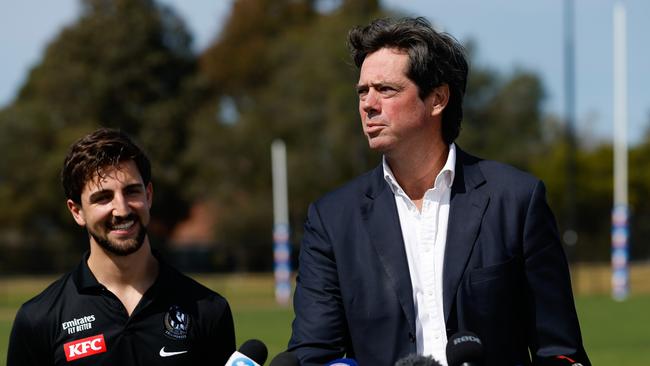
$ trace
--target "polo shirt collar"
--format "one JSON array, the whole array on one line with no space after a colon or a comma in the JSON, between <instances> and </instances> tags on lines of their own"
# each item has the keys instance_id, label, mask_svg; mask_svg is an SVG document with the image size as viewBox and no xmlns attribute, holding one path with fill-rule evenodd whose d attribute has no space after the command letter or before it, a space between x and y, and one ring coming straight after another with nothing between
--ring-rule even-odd
<instances>
[{"instance_id":1,"label":"polo shirt collar","mask_svg":"<svg viewBox=\"0 0 650 366\"><path fill-rule=\"evenodd\" d=\"M73 271L73 280L79 292L86 292L94 290L101 290L105 286L98 282L98 281L88 266L87 262L91 251L86 251L83 256L81 261ZM166 262L162 260L160 255L156 250L152 250L152 253L158 262L158 275L151 287L153 288L161 279L168 278L173 270Z\"/></svg>"},{"instance_id":2,"label":"polo shirt collar","mask_svg":"<svg viewBox=\"0 0 650 366\"><path fill-rule=\"evenodd\" d=\"M73 272L73 279L77 288L79 292L85 292L94 290L98 290L104 288L104 286L98 282L96 278L88 266L87 262L91 251L87 250L84 254L80 262Z\"/></svg>"}]
</instances>

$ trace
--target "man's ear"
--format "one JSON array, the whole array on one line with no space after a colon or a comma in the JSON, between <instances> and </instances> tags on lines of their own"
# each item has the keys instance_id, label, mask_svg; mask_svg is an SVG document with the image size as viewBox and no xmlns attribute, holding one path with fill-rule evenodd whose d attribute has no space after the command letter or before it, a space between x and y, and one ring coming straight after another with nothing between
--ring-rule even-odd
<instances>
[{"instance_id":1,"label":"man's ear","mask_svg":"<svg viewBox=\"0 0 650 366\"><path fill-rule=\"evenodd\" d=\"M450 93L448 84L442 84L434 89L432 92L431 104L433 102L432 115L441 115L444 109L449 101Z\"/></svg>"},{"instance_id":2,"label":"man's ear","mask_svg":"<svg viewBox=\"0 0 650 366\"><path fill-rule=\"evenodd\" d=\"M69 198L66 202L68 208L77 224L81 226L85 226L86 224L82 209L81 204L77 204L77 203L70 199Z\"/></svg>"}]
</instances>

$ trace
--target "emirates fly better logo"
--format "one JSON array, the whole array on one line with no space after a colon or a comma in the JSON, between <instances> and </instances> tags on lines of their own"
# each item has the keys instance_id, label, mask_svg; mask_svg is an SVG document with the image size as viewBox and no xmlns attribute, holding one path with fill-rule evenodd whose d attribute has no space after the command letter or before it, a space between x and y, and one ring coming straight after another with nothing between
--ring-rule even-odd
<instances>
[{"instance_id":1,"label":"emirates fly better logo","mask_svg":"<svg viewBox=\"0 0 650 366\"><path fill-rule=\"evenodd\" d=\"M105 352L107 351L103 334L81 339L71 342L69 342L63 345L64 351L67 361L71 361L82 358Z\"/></svg>"}]
</instances>

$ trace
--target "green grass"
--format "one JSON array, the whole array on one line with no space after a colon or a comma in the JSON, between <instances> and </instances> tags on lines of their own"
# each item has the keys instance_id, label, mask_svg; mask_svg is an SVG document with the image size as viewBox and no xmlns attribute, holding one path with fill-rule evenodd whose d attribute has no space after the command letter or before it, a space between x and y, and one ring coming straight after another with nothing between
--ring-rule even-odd
<instances>
[{"instance_id":1,"label":"green grass","mask_svg":"<svg viewBox=\"0 0 650 366\"><path fill-rule=\"evenodd\" d=\"M641 366L650 364L650 294L632 296L624 302L613 301L610 296L603 295L599 296L584 296L576 298L576 304L580 320L584 343L593 365Z\"/></svg>"},{"instance_id":2,"label":"green grass","mask_svg":"<svg viewBox=\"0 0 650 366\"><path fill-rule=\"evenodd\" d=\"M615 302L608 296L578 296L576 300L586 348L594 365L641 366L648 365L650 360L650 295L634 295L624 302ZM269 360L285 349L290 335L290 329L293 312L290 307L283 307L276 304L273 295L273 280L271 275L227 275L223 276L195 276L199 281L225 296L229 301L233 310L238 346L247 339L256 338L261 340L269 347ZM26 278L0 279L0 366L5 366L7 344L13 318L17 309L20 304L43 289L54 277L34 277Z\"/></svg>"}]
</instances>

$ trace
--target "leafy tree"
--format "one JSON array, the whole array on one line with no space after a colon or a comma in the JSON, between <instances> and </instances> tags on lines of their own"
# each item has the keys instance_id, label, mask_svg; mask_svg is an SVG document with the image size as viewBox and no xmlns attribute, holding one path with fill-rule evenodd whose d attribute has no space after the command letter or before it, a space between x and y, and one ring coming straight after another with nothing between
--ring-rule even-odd
<instances>
[{"instance_id":1,"label":"leafy tree","mask_svg":"<svg viewBox=\"0 0 650 366\"><path fill-rule=\"evenodd\" d=\"M201 71L213 95L198 114L193 127L195 131L192 147L188 152L188 161L203 156L214 156L203 165L216 169L210 173L207 168L196 172L204 195L219 202L222 208L218 230L220 240L229 243L239 262L245 268L270 268L272 209L270 145L275 138L286 140L288 159L291 223L295 232L300 233L308 204L319 195L368 168L366 144L360 131L353 85L357 73L349 61L344 39L350 26L368 22L370 13L345 11L345 5L328 14L317 13L312 2L302 1L273 2L275 11L269 11L270 2L262 0L235 1L234 10L220 38L201 57ZM232 103L236 112L234 121L225 122L223 113L218 113L224 99Z\"/></svg>"},{"instance_id":2,"label":"leafy tree","mask_svg":"<svg viewBox=\"0 0 650 366\"><path fill-rule=\"evenodd\" d=\"M644 142L632 149L629 156L629 199L631 210L631 220L630 224L631 232L630 243L631 257L638 260L650 258L650 227L647 222L650 222L650 134L648 134Z\"/></svg>"},{"instance_id":3,"label":"leafy tree","mask_svg":"<svg viewBox=\"0 0 650 366\"><path fill-rule=\"evenodd\" d=\"M458 142L464 148L483 157L507 162L523 169L530 169L530 164L538 157L544 141L542 132L543 120L541 105L543 101L544 93L541 80L534 74L519 70L510 75L502 76L492 70L473 64L468 82L461 133Z\"/></svg>"},{"instance_id":4,"label":"leafy tree","mask_svg":"<svg viewBox=\"0 0 650 366\"><path fill-rule=\"evenodd\" d=\"M171 9L159 6L149 0L83 0L81 18L61 32L47 48L42 61L33 68L15 103L0 113L0 126L3 132L2 151L11 151L0 170L0 206L11 207L17 202L21 209L0 221L0 232L20 230L20 236L34 240L55 240L58 244L69 242L80 231L61 224L72 220L59 221L62 215L57 216L65 206L58 180L59 171L68 146L79 137L101 125L123 129L136 139L152 158L156 191L151 231L154 236L164 236L185 211L186 201L176 187L180 186L186 167L179 162L186 145L186 119L194 105L193 96L196 61L190 47L191 38L182 22ZM84 241L76 241L77 252L86 246ZM37 222L48 222L41 227L33 227ZM75 261L79 256L67 255Z\"/></svg>"}]
</instances>

